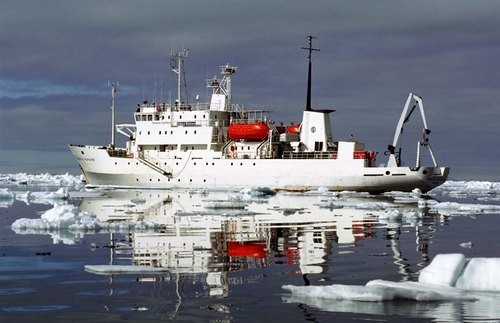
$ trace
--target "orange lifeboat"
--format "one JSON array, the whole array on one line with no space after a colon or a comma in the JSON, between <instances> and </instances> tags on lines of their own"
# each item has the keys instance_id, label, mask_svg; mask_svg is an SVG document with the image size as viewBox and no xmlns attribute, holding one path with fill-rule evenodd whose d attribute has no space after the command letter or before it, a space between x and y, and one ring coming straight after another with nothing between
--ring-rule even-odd
<instances>
[{"instance_id":1,"label":"orange lifeboat","mask_svg":"<svg viewBox=\"0 0 500 323\"><path fill-rule=\"evenodd\" d=\"M291 134L296 134L300 132L300 124L295 125L293 124L287 127L287 132Z\"/></svg>"},{"instance_id":2,"label":"orange lifeboat","mask_svg":"<svg viewBox=\"0 0 500 323\"><path fill-rule=\"evenodd\" d=\"M264 122L260 121L255 122L240 124L231 124L228 129L229 140L238 140L257 141L261 141L266 139L268 135L269 129L268 125Z\"/></svg>"}]
</instances>

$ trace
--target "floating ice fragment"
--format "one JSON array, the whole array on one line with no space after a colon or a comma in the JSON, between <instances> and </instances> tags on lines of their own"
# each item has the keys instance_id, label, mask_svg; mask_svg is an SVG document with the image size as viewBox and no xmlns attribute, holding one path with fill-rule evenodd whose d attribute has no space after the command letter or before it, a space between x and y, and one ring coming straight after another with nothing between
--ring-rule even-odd
<instances>
[{"instance_id":1,"label":"floating ice fragment","mask_svg":"<svg viewBox=\"0 0 500 323\"><path fill-rule=\"evenodd\" d=\"M497 276L500 269L500 258L473 258L467 263L464 254L438 254L429 265L421 271L418 282L393 282L381 280L371 280L364 286L342 285L337 284L325 286L298 286L286 285L282 287L293 293L292 302L310 303L313 299L327 299L357 301L368 301L375 302L399 299L407 299L419 301L431 301L476 300L484 298L483 294L473 293L473 291L488 292L500 292L500 281Z\"/></svg>"},{"instance_id":2,"label":"floating ice fragment","mask_svg":"<svg viewBox=\"0 0 500 323\"><path fill-rule=\"evenodd\" d=\"M108 223L99 221L95 215L81 210L77 206L69 205L56 205L51 209L44 212L39 219L35 219L21 218L16 220L11 226L12 230L19 234L54 233L64 236L66 240L71 238L68 234L71 232L129 232L131 231L140 232L155 230L160 226L156 223L143 221L132 222L120 221ZM76 239L75 233L72 239Z\"/></svg>"},{"instance_id":3,"label":"floating ice fragment","mask_svg":"<svg viewBox=\"0 0 500 323\"><path fill-rule=\"evenodd\" d=\"M169 271L165 268L159 267L145 266L123 265L85 265L85 270L92 273L105 275L116 274L135 274L139 273L143 274L148 273L159 273Z\"/></svg>"},{"instance_id":4,"label":"floating ice fragment","mask_svg":"<svg viewBox=\"0 0 500 323\"><path fill-rule=\"evenodd\" d=\"M464 242L459 244L460 247L465 248L472 248L473 244L470 240L469 242Z\"/></svg>"}]
</instances>

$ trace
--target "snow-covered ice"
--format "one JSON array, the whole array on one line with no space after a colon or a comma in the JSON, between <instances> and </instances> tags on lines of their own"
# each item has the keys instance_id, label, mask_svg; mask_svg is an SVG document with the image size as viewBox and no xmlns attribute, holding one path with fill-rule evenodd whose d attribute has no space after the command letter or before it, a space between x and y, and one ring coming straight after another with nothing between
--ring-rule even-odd
<instances>
[{"instance_id":1,"label":"snow-covered ice","mask_svg":"<svg viewBox=\"0 0 500 323\"><path fill-rule=\"evenodd\" d=\"M146 266L124 265L85 265L85 270L92 273L97 274L105 275L116 274L141 274L160 273L168 271L166 268L158 267Z\"/></svg>"},{"instance_id":2,"label":"snow-covered ice","mask_svg":"<svg viewBox=\"0 0 500 323\"><path fill-rule=\"evenodd\" d=\"M438 254L429 265L422 270L417 281L423 284L428 284L446 286L453 286L464 267L466 263L466 260L464 254Z\"/></svg>"},{"instance_id":3,"label":"snow-covered ice","mask_svg":"<svg viewBox=\"0 0 500 323\"><path fill-rule=\"evenodd\" d=\"M418 301L430 301L475 300L480 299L482 295L477 295L470 291L481 292L500 292L500 281L497 276L500 271L500 258L473 258L467 262L464 254L438 254L429 265L421 271L418 282L393 282L381 280L371 280L365 286L336 284L325 286L302 286L284 285L283 289L291 292L295 298L318 298L334 300L343 300L372 302L387 301L397 299L406 299Z\"/></svg>"},{"instance_id":4,"label":"snow-covered ice","mask_svg":"<svg viewBox=\"0 0 500 323\"><path fill-rule=\"evenodd\" d=\"M23 218L18 219L11 225L11 229L18 234L38 234L42 233L53 234L54 242L59 242L59 235L64 236L61 240L67 242L71 239L72 233L75 237L85 233L108 232L128 232L135 231L140 232L157 230L159 226L157 223L145 221L127 222L128 221L105 222L100 221L95 215L81 210L76 206L69 204L60 205L56 204L53 208L46 211L38 218L33 219Z\"/></svg>"},{"instance_id":5,"label":"snow-covered ice","mask_svg":"<svg viewBox=\"0 0 500 323\"><path fill-rule=\"evenodd\" d=\"M77 176L69 174L68 173L64 174L52 175L47 173L41 174L34 174L19 173L15 174L0 174L0 184L5 185L26 185L47 186L70 187L83 187L83 182L81 176Z\"/></svg>"}]
</instances>

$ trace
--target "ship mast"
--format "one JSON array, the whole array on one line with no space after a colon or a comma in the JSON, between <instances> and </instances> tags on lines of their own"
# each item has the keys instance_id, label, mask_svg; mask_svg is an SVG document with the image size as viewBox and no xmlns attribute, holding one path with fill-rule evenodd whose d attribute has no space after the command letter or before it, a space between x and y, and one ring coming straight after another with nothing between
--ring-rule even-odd
<instances>
[{"instance_id":1,"label":"ship mast","mask_svg":"<svg viewBox=\"0 0 500 323\"><path fill-rule=\"evenodd\" d=\"M116 144L115 139L115 95L117 91L119 84L119 82L114 82L110 83L108 80L108 85L111 86L112 91L111 93L112 97L111 106L111 115L112 113L111 120L111 128L112 126L111 133L111 142L110 146L113 150L114 149Z\"/></svg>"},{"instance_id":2,"label":"ship mast","mask_svg":"<svg viewBox=\"0 0 500 323\"><path fill-rule=\"evenodd\" d=\"M171 64L172 70L176 75L177 73L177 87L177 107L180 107L182 101L181 100L181 83L182 63L184 62L184 58L188 58L188 51L189 50L185 49L177 53L171 52L172 61Z\"/></svg>"},{"instance_id":3,"label":"ship mast","mask_svg":"<svg viewBox=\"0 0 500 323\"><path fill-rule=\"evenodd\" d=\"M302 49L308 50L308 77L307 90L306 111L310 111L312 110L311 105L311 90L312 66L311 59L312 55L312 51L320 51L320 49L316 49L312 47L312 39L313 39L317 38L311 35L307 36L309 47L302 47Z\"/></svg>"}]
</instances>

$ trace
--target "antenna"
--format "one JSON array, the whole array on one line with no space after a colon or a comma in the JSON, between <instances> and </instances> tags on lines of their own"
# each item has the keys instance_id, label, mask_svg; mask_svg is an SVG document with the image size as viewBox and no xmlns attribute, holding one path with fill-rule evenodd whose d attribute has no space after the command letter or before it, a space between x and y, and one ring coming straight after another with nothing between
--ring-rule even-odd
<instances>
[{"instance_id":1,"label":"antenna","mask_svg":"<svg viewBox=\"0 0 500 323\"><path fill-rule=\"evenodd\" d=\"M185 58L188 58L188 49L183 49L185 50L180 51L177 53L171 52L171 60L170 64L173 72L178 75L177 76L177 105L178 103L177 108L179 108L182 102L181 97L181 85L182 71L183 73L182 66Z\"/></svg>"},{"instance_id":2,"label":"antenna","mask_svg":"<svg viewBox=\"0 0 500 323\"><path fill-rule=\"evenodd\" d=\"M111 106L112 115L111 126L112 127L111 132L111 142L110 147L115 150L115 95L117 91L119 84L119 82L112 82L108 81L108 86L111 86L112 91L111 93L112 97Z\"/></svg>"},{"instance_id":3,"label":"antenna","mask_svg":"<svg viewBox=\"0 0 500 323\"><path fill-rule=\"evenodd\" d=\"M306 107L306 111L310 111L312 110L311 105L311 90L312 66L311 59L312 55L312 51L320 51L320 49L316 49L312 47L312 39L317 39L311 35L309 35L308 37L307 35L309 47L302 47L301 49L309 50L308 51L308 75L307 92Z\"/></svg>"}]
</instances>

